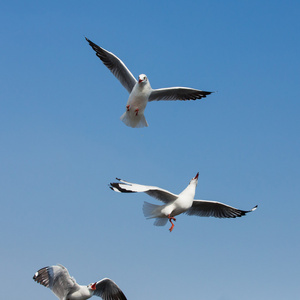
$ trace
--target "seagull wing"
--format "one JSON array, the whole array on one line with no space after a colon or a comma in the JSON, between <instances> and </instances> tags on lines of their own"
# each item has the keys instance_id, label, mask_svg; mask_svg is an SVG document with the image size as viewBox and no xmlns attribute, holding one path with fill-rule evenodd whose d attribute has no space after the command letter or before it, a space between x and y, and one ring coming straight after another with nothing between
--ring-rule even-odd
<instances>
[{"instance_id":1,"label":"seagull wing","mask_svg":"<svg viewBox=\"0 0 300 300\"><path fill-rule=\"evenodd\" d=\"M117 192L128 193L143 192L149 195L150 196L155 198L165 203L168 203L177 199L178 195L172 193L166 190L153 186L142 185L128 182L127 181L116 178L118 180L122 182L123 183L110 183L110 188L115 191Z\"/></svg>"},{"instance_id":2,"label":"seagull wing","mask_svg":"<svg viewBox=\"0 0 300 300\"><path fill-rule=\"evenodd\" d=\"M149 97L148 101L170 100L194 100L203 98L212 93L213 92L209 92L190 88L182 87L173 87L169 88L153 89Z\"/></svg>"},{"instance_id":3,"label":"seagull wing","mask_svg":"<svg viewBox=\"0 0 300 300\"><path fill-rule=\"evenodd\" d=\"M186 214L206 217L210 217L210 216L218 218L233 218L240 217L250 212L255 210L257 208L257 204L255 207L248 211L241 210L222 203L221 202L202 200L194 200L193 203L192 207L186 211Z\"/></svg>"},{"instance_id":4,"label":"seagull wing","mask_svg":"<svg viewBox=\"0 0 300 300\"><path fill-rule=\"evenodd\" d=\"M117 56L110 52L100 47L88 39L86 38L89 44L93 49L96 53L97 56L101 59L104 64L113 74L121 83L127 90L130 94L132 90L137 81L129 70L126 66Z\"/></svg>"},{"instance_id":5,"label":"seagull wing","mask_svg":"<svg viewBox=\"0 0 300 300\"><path fill-rule=\"evenodd\" d=\"M36 272L33 278L35 281L46 287L50 288L53 292L60 300L64 300L69 293L80 289L79 285L76 282L74 278L70 276L68 270L64 266L60 265L51 266L45 267Z\"/></svg>"},{"instance_id":6,"label":"seagull wing","mask_svg":"<svg viewBox=\"0 0 300 300\"><path fill-rule=\"evenodd\" d=\"M117 285L115 282L110 279L106 278L104 278L96 283L96 290L94 291L94 295L98 296L105 300L127 300L127 299L121 290Z\"/></svg>"}]
</instances>

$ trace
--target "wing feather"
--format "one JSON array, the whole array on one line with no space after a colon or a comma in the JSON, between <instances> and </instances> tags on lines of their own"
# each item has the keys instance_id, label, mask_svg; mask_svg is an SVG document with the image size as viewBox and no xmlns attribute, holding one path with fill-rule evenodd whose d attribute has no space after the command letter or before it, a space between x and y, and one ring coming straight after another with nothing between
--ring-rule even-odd
<instances>
[{"instance_id":1,"label":"wing feather","mask_svg":"<svg viewBox=\"0 0 300 300\"><path fill-rule=\"evenodd\" d=\"M217 201L198 200L194 200L193 203L192 207L188 210L187 209L186 214L206 217L227 218L234 218L243 216L247 213L254 211L257 207L257 205L250 210L248 211L241 210Z\"/></svg>"},{"instance_id":2,"label":"wing feather","mask_svg":"<svg viewBox=\"0 0 300 300\"><path fill-rule=\"evenodd\" d=\"M57 297L62 300L71 292L73 292L79 289L79 285L76 282L74 278L70 276L68 270L64 266L60 265L51 266L45 267L37 271L33 277L34 280L44 286L50 288Z\"/></svg>"},{"instance_id":3,"label":"wing feather","mask_svg":"<svg viewBox=\"0 0 300 300\"><path fill-rule=\"evenodd\" d=\"M105 300L127 300L127 299L122 291L117 285L115 282L110 279L106 278L104 278L96 283L96 290L94 291L94 295L98 296Z\"/></svg>"},{"instance_id":4,"label":"wing feather","mask_svg":"<svg viewBox=\"0 0 300 300\"><path fill-rule=\"evenodd\" d=\"M117 56L110 52L100 47L88 39L86 38L89 44L93 49L104 64L113 74L121 83L127 90L130 94L132 90L137 81L129 70L126 66Z\"/></svg>"},{"instance_id":5,"label":"wing feather","mask_svg":"<svg viewBox=\"0 0 300 300\"><path fill-rule=\"evenodd\" d=\"M153 89L149 97L149 101L170 100L194 100L204 98L208 95L212 93L213 92L209 92L190 88L182 87L172 87L170 88Z\"/></svg>"},{"instance_id":6,"label":"wing feather","mask_svg":"<svg viewBox=\"0 0 300 300\"><path fill-rule=\"evenodd\" d=\"M143 185L127 182L127 181L116 178L118 180L122 182L123 183L110 183L110 188L116 192L129 193L143 192L149 195L150 196L155 198L165 203L168 203L177 199L178 197L179 196L168 191L155 186L151 186Z\"/></svg>"}]
</instances>

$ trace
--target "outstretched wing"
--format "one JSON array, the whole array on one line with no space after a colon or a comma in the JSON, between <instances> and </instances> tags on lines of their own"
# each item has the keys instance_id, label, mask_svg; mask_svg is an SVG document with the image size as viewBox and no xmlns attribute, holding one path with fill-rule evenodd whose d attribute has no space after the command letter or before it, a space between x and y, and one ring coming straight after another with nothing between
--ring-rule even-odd
<instances>
[{"instance_id":1,"label":"outstretched wing","mask_svg":"<svg viewBox=\"0 0 300 300\"><path fill-rule=\"evenodd\" d=\"M96 290L94 291L94 295L96 295L100 297L105 300L127 300L127 299L120 288L119 288L115 282L110 279L106 278L104 278L96 283Z\"/></svg>"},{"instance_id":2,"label":"outstretched wing","mask_svg":"<svg viewBox=\"0 0 300 300\"><path fill-rule=\"evenodd\" d=\"M209 92L190 88L182 87L173 87L169 88L153 89L149 97L149 101L170 100L194 100L203 98L212 93L213 92Z\"/></svg>"},{"instance_id":3,"label":"outstretched wing","mask_svg":"<svg viewBox=\"0 0 300 300\"><path fill-rule=\"evenodd\" d=\"M110 188L116 192L129 193L143 192L149 195L150 196L155 198L165 203L168 203L177 199L178 195L172 193L166 190L153 186L142 185L128 182L127 181L116 178L118 180L124 183L110 183Z\"/></svg>"},{"instance_id":4,"label":"outstretched wing","mask_svg":"<svg viewBox=\"0 0 300 300\"><path fill-rule=\"evenodd\" d=\"M247 213L254 211L257 207L257 205L250 210L248 211L240 210L228 205L224 204L220 202L203 200L194 200L193 203L192 207L186 211L186 214L206 217L227 218L233 218L240 217L246 214Z\"/></svg>"},{"instance_id":5,"label":"outstretched wing","mask_svg":"<svg viewBox=\"0 0 300 300\"><path fill-rule=\"evenodd\" d=\"M104 64L113 74L121 83L127 90L130 94L132 90L137 81L129 70L126 66L117 56L110 52L100 47L88 39L86 38L89 44L93 49L96 53L97 56L101 59Z\"/></svg>"},{"instance_id":6,"label":"outstretched wing","mask_svg":"<svg viewBox=\"0 0 300 300\"><path fill-rule=\"evenodd\" d=\"M70 276L68 270L64 266L60 265L51 266L45 267L36 272L33 278L35 281L46 287L50 288L57 297L61 300L65 299L66 296L71 292L78 290L80 286L76 282L74 278Z\"/></svg>"}]
</instances>

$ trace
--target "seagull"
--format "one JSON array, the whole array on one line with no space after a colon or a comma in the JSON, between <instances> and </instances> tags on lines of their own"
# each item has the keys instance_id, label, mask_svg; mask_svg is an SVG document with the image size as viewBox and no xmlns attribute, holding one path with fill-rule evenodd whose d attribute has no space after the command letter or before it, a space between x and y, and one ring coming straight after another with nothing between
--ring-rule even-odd
<instances>
[{"instance_id":1,"label":"seagull","mask_svg":"<svg viewBox=\"0 0 300 300\"><path fill-rule=\"evenodd\" d=\"M250 212L254 211L257 207L257 205L248 211L241 210L217 201L199 200L194 200L195 192L198 181L199 171L194 178L192 178L188 186L178 195L161 188L154 186L150 186L131 183L121 179L117 178L116 179L121 182L110 183L110 188L116 192L127 193L143 192L165 203L164 205L155 205L144 201L143 210L144 215L147 219L156 218L154 225L157 226L164 226L168 220L172 224L168 231L172 232L175 224L171 221L176 221L175 215L176 216L182 213L186 213L188 215L193 215L206 217L227 218L233 218L240 217Z\"/></svg>"},{"instance_id":2,"label":"seagull","mask_svg":"<svg viewBox=\"0 0 300 300\"><path fill-rule=\"evenodd\" d=\"M125 113L120 118L127 126L135 128L149 127L144 115L144 111L148 102L163 100L194 100L204 98L213 92L209 92L185 87L172 87L168 88L152 89L146 74L139 74L138 82L123 62L114 54L98 46L87 38L86 39L87 41L96 53L96 54L130 94L126 106Z\"/></svg>"},{"instance_id":3,"label":"seagull","mask_svg":"<svg viewBox=\"0 0 300 300\"><path fill-rule=\"evenodd\" d=\"M60 265L54 265L52 266L45 267L39 270L34 274L33 279L40 284L50 288L55 295L61 300L84 300L88 299L94 295L98 296L105 300L125 300L127 299L123 293L117 285L111 279L105 278L97 282L90 284L86 286L77 284L74 278L70 276L68 270L64 266Z\"/></svg>"}]
</instances>

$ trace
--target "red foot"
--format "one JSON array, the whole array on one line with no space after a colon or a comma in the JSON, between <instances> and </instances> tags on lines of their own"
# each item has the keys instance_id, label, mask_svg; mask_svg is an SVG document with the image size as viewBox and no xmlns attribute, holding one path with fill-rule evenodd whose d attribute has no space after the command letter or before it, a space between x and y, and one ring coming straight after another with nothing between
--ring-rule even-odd
<instances>
[{"instance_id":1,"label":"red foot","mask_svg":"<svg viewBox=\"0 0 300 300\"><path fill-rule=\"evenodd\" d=\"M176 221L176 218L172 217L169 215L168 218L170 222L172 225L169 229L169 230L171 233L174 227L174 225L172 221L172 220Z\"/></svg>"},{"instance_id":2,"label":"red foot","mask_svg":"<svg viewBox=\"0 0 300 300\"><path fill-rule=\"evenodd\" d=\"M136 117L138 115L139 109L137 109L139 108L135 109Z\"/></svg>"},{"instance_id":3,"label":"red foot","mask_svg":"<svg viewBox=\"0 0 300 300\"><path fill-rule=\"evenodd\" d=\"M130 105L127 105L126 108L128 112L130 108Z\"/></svg>"}]
</instances>

